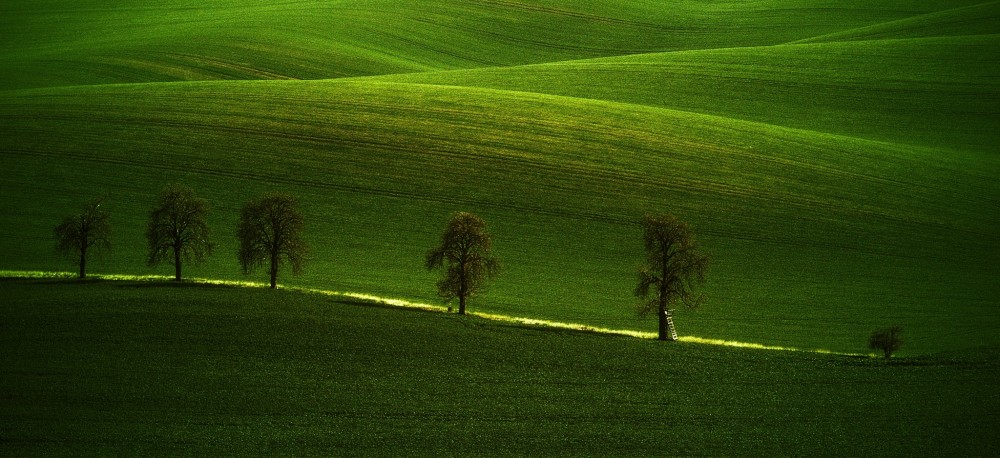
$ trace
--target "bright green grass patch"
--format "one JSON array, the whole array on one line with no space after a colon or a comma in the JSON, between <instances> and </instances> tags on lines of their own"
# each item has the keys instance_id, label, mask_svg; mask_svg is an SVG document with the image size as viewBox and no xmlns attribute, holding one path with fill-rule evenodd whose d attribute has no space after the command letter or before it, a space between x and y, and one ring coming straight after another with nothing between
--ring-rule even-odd
<instances>
[{"instance_id":1,"label":"bright green grass patch","mask_svg":"<svg viewBox=\"0 0 1000 458\"><path fill-rule=\"evenodd\" d=\"M472 305L474 310L615 329L651 331L654 322L637 320L632 310L634 273L641 256L637 219L646 211L672 211L691 223L714 260L707 289L711 303L702 311L678 315L680 334L778 346L860 352L871 329L897 323L908 328L908 352L919 354L996 342L997 253L995 200L1000 163L995 155L902 146L636 105L484 89L353 82L264 82L118 86L8 92L0 97L5 134L0 137L0 166L17 172L5 175L4 223L0 226L4 269L63 270L71 266L51 253L50 229L83 199L106 193L115 219L117 252L91 265L95 272L162 273L145 267L143 230L149 206L160 189L171 181L184 181L212 203L217 254L202 266L188 266L188 276L238 279L233 229L240 204L263 191L280 190L300 197L307 221L306 237L315 249L305 277L281 276L285 284L433 302L433 275L423 270L422 256L438 237L450 212L464 209L482 214L494 232L497 251L506 267L490 294Z\"/></svg>"},{"instance_id":2,"label":"bright green grass patch","mask_svg":"<svg viewBox=\"0 0 1000 458\"><path fill-rule=\"evenodd\" d=\"M234 79L311 79L513 65L686 49L772 45L910 17L957 6L955 0L862 2L836 2L836 8L778 0L709 4L693 0L663 4L655 2L528 1L372 0L272 2L259 0L161 1L154 4L118 5L103 1L51 1L7 2L0 7L0 27L5 38L0 44L0 89L106 83Z\"/></svg>"},{"instance_id":3,"label":"bright green grass patch","mask_svg":"<svg viewBox=\"0 0 1000 458\"><path fill-rule=\"evenodd\" d=\"M396 454L402 450L419 454L737 455L742 453L851 456L937 454L988 455L997 454L995 382L999 371L996 348L885 362L876 359L704 346L502 325L472 317L393 310L291 291L155 282L0 279L4 300L0 308L1 391L5 396L0 425L5 451L13 455L216 454Z\"/></svg>"}]
</instances>

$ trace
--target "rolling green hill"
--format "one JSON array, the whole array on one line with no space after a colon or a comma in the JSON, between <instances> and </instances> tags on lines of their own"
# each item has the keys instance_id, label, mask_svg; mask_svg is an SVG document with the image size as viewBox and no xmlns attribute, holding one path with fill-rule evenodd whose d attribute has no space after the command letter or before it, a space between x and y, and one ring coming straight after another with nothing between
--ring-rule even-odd
<instances>
[{"instance_id":1,"label":"rolling green hill","mask_svg":"<svg viewBox=\"0 0 1000 458\"><path fill-rule=\"evenodd\" d=\"M377 80L478 87L535 92L670 108L895 143L995 152L1000 139L1000 120L994 108L1000 104L1000 52L997 35L964 36L735 48L662 53L524 66L386 76ZM990 23L1000 34L1000 20Z\"/></svg>"},{"instance_id":2,"label":"rolling green hill","mask_svg":"<svg viewBox=\"0 0 1000 458\"><path fill-rule=\"evenodd\" d=\"M53 252L52 228L92 197L105 196L112 216L114 252L89 264L91 273L142 275L172 273L172 266L146 267L144 229L154 198L168 183L184 182L209 201L216 253L201 265L185 265L186 277L263 281L264 274L241 276L236 259L235 222L242 203L269 190L293 194L302 206L311 253L303 276L280 275L280 285L361 294L356 296L174 282L0 278L0 449L13 455L216 454L359 454L786 455L996 455L1000 245L1000 1L969 0L788 0L635 2L622 0L289 0L167 0L136 5L96 0L0 3L0 272L76 270ZM675 314L682 341L673 344L433 313L394 311L361 295L439 304L423 260L454 211L473 211L487 220L504 272L470 310L616 329L653 331L656 321L636 318L632 293L642 246L638 222L644 212L672 212L691 225L711 259L704 308ZM861 356L871 330L904 325L904 346L891 363ZM695 345L699 338L835 351L839 355Z\"/></svg>"},{"instance_id":3,"label":"rolling green hill","mask_svg":"<svg viewBox=\"0 0 1000 458\"><path fill-rule=\"evenodd\" d=\"M453 210L482 213L493 230L506 273L474 308L630 330L650 327L632 314L631 286L640 255L636 222L643 212L670 211L691 222L713 259L706 309L678 317L681 334L800 347L859 352L870 330L893 323L908 327L908 351L919 354L997 343L998 195L998 78L996 2L803 2L770 0L734 3L677 2L670 7L642 2L453 1L235 2L164 2L155 7L110 8L105 2L50 1L0 6L0 122L0 166L4 168L0 269L69 270L73 267L52 254L50 232L59 219L87 198L107 194L115 219L117 251L92 267L105 272L146 273L142 232L146 213L159 189L176 180L192 186L211 201L218 253L203 266L188 266L192 275L237 279L233 234L236 211L245 199L269 190L287 191L302 199L314 252L305 276L283 282L433 302L433 276L421 270L421 260ZM280 81L287 78L335 78L311 81Z\"/></svg>"},{"instance_id":4,"label":"rolling green hill","mask_svg":"<svg viewBox=\"0 0 1000 458\"><path fill-rule=\"evenodd\" d=\"M852 40L874 40L902 38L936 37L982 35L997 35L997 22L1000 17L1000 2L991 1L972 5L961 6L906 18L854 29L850 29L800 40L799 42L847 41Z\"/></svg>"},{"instance_id":5,"label":"rolling green hill","mask_svg":"<svg viewBox=\"0 0 1000 458\"><path fill-rule=\"evenodd\" d=\"M998 358L994 350L902 359L891 364L865 358L699 346L496 324L471 317L391 310L294 292L163 283L0 279L6 300L0 310L1 391L5 395L0 427L4 453L18 456L154 454L235 455L425 454L636 455L939 455L995 455L999 445L996 436Z\"/></svg>"},{"instance_id":6,"label":"rolling green hill","mask_svg":"<svg viewBox=\"0 0 1000 458\"><path fill-rule=\"evenodd\" d=\"M665 6L655 2L608 1L420 0L401 2L388 0L296 1L277 3L263 0L161 1L153 5L115 5L105 1L43 0L0 4L0 70L0 89L67 85L217 79L311 79L524 64L674 50L771 45L909 18L978 2L966 0L885 0L874 6L864 1L805 3L785 0L760 0L734 3L687 0Z\"/></svg>"},{"instance_id":7,"label":"rolling green hill","mask_svg":"<svg viewBox=\"0 0 1000 458\"><path fill-rule=\"evenodd\" d=\"M143 221L155 193L170 181L184 181L214 202L218 253L198 275L236 277L231 233L239 203L260 192L279 188L301 197L310 225L308 237L315 247L313 264L305 278L285 281L323 287L431 300L433 278L421 270L422 255L435 241L449 213L464 208L482 213L494 230L507 271L480 306L508 313L626 328L639 326L629 308L635 266L641 257L636 219L645 211L670 210L691 221L714 259L708 309L682 317L682 333L786 345L857 351L868 329L890 320L913 328L911 350L923 352L992 342L993 301L997 291L990 272L999 255L993 241L998 214L981 211L995 202L1000 156L894 145L644 106L519 92L406 84L331 81L325 82L227 82L83 87L6 93L0 113L8 130L1 143L11 191L4 213L22 216L5 225L9 267L52 270L67 265L49 254L48 226L84 195L111 195L120 250L97 269L143 273ZM944 329L928 316L945 309L952 322ZM941 280L930 285L916 280L930 276Z\"/></svg>"}]
</instances>

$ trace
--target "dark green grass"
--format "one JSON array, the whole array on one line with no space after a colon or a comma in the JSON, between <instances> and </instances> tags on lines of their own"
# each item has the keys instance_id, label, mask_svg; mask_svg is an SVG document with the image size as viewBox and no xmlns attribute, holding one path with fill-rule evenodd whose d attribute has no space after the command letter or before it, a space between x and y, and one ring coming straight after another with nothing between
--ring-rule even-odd
<instances>
[{"instance_id":1,"label":"dark green grass","mask_svg":"<svg viewBox=\"0 0 1000 458\"><path fill-rule=\"evenodd\" d=\"M112 454L397 454L403 451L420 454L721 455L993 455L999 451L996 347L896 361L791 352L732 349L504 325L477 319L374 307L289 291L147 282L0 279L3 297L0 307L0 394L0 443L6 455L29 456Z\"/></svg>"},{"instance_id":2,"label":"dark green grass","mask_svg":"<svg viewBox=\"0 0 1000 458\"><path fill-rule=\"evenodd\" d=\"M1000 2L989 1L981 3L953 8L858 28L840 31L835 33L813 37L799 42L816 42L893 39L903 38L988 35L997 33L997 22L1000 18Z\"/></svg>"},{"instance_id":3,"label":"dark green grass","mask_svg":"<svg viewBox=\"0 0 1000 458\"><path fill-rule=\"evenodd\" d=\"M422 255L435 243L451 211L466 210L482 213L495 233L497 251L507 268L487 297L472 306L497 312L618 328L651 329L653 322L639 322L632 313L634 272L642 257L637 219L646 211L672 211L691 223L713 259L706 309L678 317L681 334L852 352L860 351L870 330L891 324L907 326L911 343L905 350L919 354L996 342L996 216L998 160L994 155L901 146L641 106L481 89L354 82L264 82L120 86L41 90L5 94L0 112L6 132L0 141L6 188L3 269L73 270L51 252L50 229L81 200L107 193L114 218L118 251L91 268L108 273L165 273L145 267L143 228L154 194L171 181L184 181L211 201L218 252L206 265L188 268L189 275L239 279L233 235L236 213L245 199L275 189L299 196L308 221L306 239L315 247L305 277L282 276L282 283L433 301L433 276L422 270Z\"/></svg>"}]
</instances>

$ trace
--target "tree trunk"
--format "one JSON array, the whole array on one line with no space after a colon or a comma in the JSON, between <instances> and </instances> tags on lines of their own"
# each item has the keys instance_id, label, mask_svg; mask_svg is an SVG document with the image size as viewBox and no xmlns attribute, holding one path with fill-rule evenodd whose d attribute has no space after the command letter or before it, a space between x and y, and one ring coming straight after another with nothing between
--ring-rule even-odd
<instances>
[{"instance_id":1,"label":"tree trunk","mask_svg":"<svg viewBox=\"0 0 1000 458\"><path fill-rule=\"evenodd\" d=\"M79 274L79 279L84 279L86 276L86 246L80 250Z\"/></svg>"},{"instance_id":2,"label":"tree trunk","mask_svg":"<svg viewBox=\"0 0 1000 458\"><path fill-rule=\"evenodd\" d=\"M459 300L459 315L466 315L466 301L468 293L466 271L467 267L468 251L464 246L463 248L460 260L460 271Z\"/></svg>"},{"instance_id":3,"label":"tree trunk","mask_svg":"<svg viewBox=\"0 0 1000 458\"><path fill-rule=\"evenodd\" d=\"M270 289L276 289L276 282L278 270L278 260L276 254L272 254L271 258L270 269Z\"/></svg>"},{"instance_id":4,"label":"tree trunk","mask_svg":"<svg viewBox=\"0 0 1000 458\"><path fill-rule=\"evenodd\" d=\"M659 308L659 325L658 340L663 341L669 340L669 331L667 323L667 318L665 305L661 304Z\"/></svg>"},{"instance_id":5,"label":"tree trunk","mask_svg":"<svg viewBox=\"0 0 1000 458\"><path fill-rule=\"evenodd\" d=\"M659 331L658 339L661 341L669 341L667 319L667 301L669 261L668 255L670 248L670 243L668 242L663 244L666 248L661 256L661 266L658 296L659 308L658 312L659 318Z\"/></svg>"},{"instance_id":6,"label":"tree trunk","mask_svg":"<svg viewBox=\"0 0 1000 458\"><path fill-rule=\"evenodd\" d=\"M182 276L181 275L181 260L180 251L179 247L175 246L174 249L175 280L176 281L181 281Z\"/></svg>"}]
</instances>

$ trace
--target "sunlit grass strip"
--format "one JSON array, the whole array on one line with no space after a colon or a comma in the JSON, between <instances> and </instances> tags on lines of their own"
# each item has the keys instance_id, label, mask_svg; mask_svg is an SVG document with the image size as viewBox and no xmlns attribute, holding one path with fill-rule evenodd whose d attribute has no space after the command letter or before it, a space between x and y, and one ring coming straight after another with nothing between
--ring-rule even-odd
<instances>
[{"instance_id":1,"label":"sunlit grass strip","mask_svg":"<svg viewBox=\"0 0 1000 458\"><path fill-rule=\"evenodd\" d=\"M398 299L381 297L368 294L349 292L339 292L314 288L294 287L284 287L279 284L279 289L338 297L345 297L367 302L404 308L409 308L440 312L448 312L448 307ZM33 271L0 270L0 278L72 279L76 278L77 274L73 272ZM88 274L86 280L127 281L173 281L174 277L165 275L92 274ZM184 278L182 282L208 285L253 288L269 288L269 283L235 280L227 280L200 278Z\"/></svg>"},{"instance_id":2,"label":"sunlit grass strip","mask_svg":"<svg viewBox=\"0 0 1000 458\"><path fill-rule=\"evenodd\" d=\"M732 341L691 336L679 336L678 341L692 343L726 346L732 347L747 348L766 350L791 351L805 351L799 348L791 347L777 346L746 342Z\"/></svg>"},{"instance_id":3,"label":"sunlit grass strip","mask_svg":"<svg viewBox=\"0 0 1000 458\"><path fill-rule=\"evenodd\" d=\"M569 323L538 319L510 316L480 312L469 312L470 315L486 319L535 326L564 329L605 334L621 335L643 339L656 339L659 335L654 332L604 328L575 323ZM835 352L823 349L805 349L794 347L777 346L750 342L745 342L706 338L693 336L679 336L679 342L753 349L777 351L809 352L825 354L857 356L862 354Z\"/></svg>"},{"instance_id":4,"label":"sunlit grass strip","mask_svg":"<svg viewBox=\"0 0 1000 458\"><path fill-rule=\"evenodd\" d=\"M93 279L94 280L119 281L141 281L145 282L162 281L169 281L173 279L173 277L164 275L137 275L115 274L89 274L85 280Z\"/></svg>"},{"instance_id":5,"label":"sunlit grass strip","mask_svg":"<svg viewBox=\"0 0 1000 458\"><path fill-rule=\"evenodd\" d=\"M790 347L770 345L748 342L732 341L720 339L715 339L692 336L679 336L678 341L682 342L703 344L755 349L781 351L806 352L837 355L852 356L867 356L864 354L854 353L836 352L824 349L805 349L794 347Z\"/></svg>"},{"instance_id":6,"label":"sunlit grass strip","mask_svg":"<svg viewBox=\"0 0 1000 458\"><path fill-rule=\"evenodd\" d=\"M350 292L340 292L311 288L306 288L292 287L291 290L314 294L318 294L326 296L343 297L354 299L375 304L384 305L402 308L415 309L437 312L447 312L448 308L443 306L414 302L402 299L381 297L369 294Z\"/></svg>"},{"instance_id":7,"label":"sunlit grass strip","mask_svg":"<svg viewBox=\"0 0 1000 458\"><path fill-rule=\"evenodd\" d=\"M481 312L469 312L468 315L490 320L521 324L531 326L547 327L605 334L621 335L639 338L648 339L656 338L657 334L653 333L633 330L613 329L597 327L582 324L561 322L530 318L518 317Z\"/></svg>"},{"instance_id":8,"label":"sunlit grass strip","mask_svg":"<svg viewBox=\"0 0 1000 458\"><path fill-rule=\"evenodd\" d=\"M21 278L30 279L69 278L75 278L77 274L70 272L33 271L22 271L0 270L0 278Z\"/></svg>"},{"instance_id":9,"label":"sunlit grass strip","mask_svg":"<svg viewBox=\"0 0 1000 458\"><path fill-rule=\"evenodd\" d=\"M618 335L644 339L657 339L657 333L633 330L605 328L576 323L571 323L482 312L469 312L468 315L488 320L525 325L611 335ZM283 287L287 290L333 297L344 297L380 305L444 313L450 313L450 308L443 306L353 292L339 292L313 288L291 287ZM678 342L777 351L808 352L826 354L852 356L870 356L864 354L836 352L823 349L808 349L690 336L679 336ZM0 278L75 278L77 274L70 272L20 271L0 270ZM171 281L174 277L159 275L94 274L87 278L92 279L114 281ZM193 283L236 287L267 288L270 284L245 281L193 278L184 280Z\"/></svg>"},{"instance_id":10,"label":"sunlit grass strip","mask_svg":"<svg viewBox=\"0 0 1000 458\"><path fill-rule=\"evenodd\" d=\"M78 274L74 272L0 270L0 278L47 279L76 279ZM174 277L165 275L140 275L118 274L88 274L84 280L131 281L173 281ZM182 282L202 284L242 287L268 287L268 283L242 281L195 278L184 278Z\"/></svg>"},{"instance_id":11,"label":"sunlit grass strip","mask_svg":"<svg viewBox=\"0 0 1000 458\"><path fill-rule=\"evenodd\" d=\"M76 279L79 275L74 272L40 271L28 271L0 270L0 278L50 279ZM157 281L173 281L174 277L165 275L141 275L119 274L88 274L84 281L91 280L152 282ZM223 280L196 278L184 278L183 282L189 283L243 287L268 287L268 283L228 280Z\"/></svg>"},{"instance_id":12,"label":"sunlit grass strip","mask_svg":"<svg viewBox=\"0 0 1000 458\"><path fill-rule=\"evenodd\" d=\"M257 282L233 280L219 280L213 279L194 278L184 280L195 283L222 286L253 288L268 288L270 287L269 283L263 282Z\"/></svg>"},{"instance_id":13,"label":"sunlit grass strip","mask_svg":"<svg viewBox=\"0 0 1000 458\"><path fill-rule=\"evenodd\" d=\"M0 278L52 279L76 279L79 275L74 272L42 271L20 271L0 270ZM118 281L159 281L172 280L173 277L162 275L137 275L115 274L88 274L84 281L93 280Z\"/></svg>"}]
</instances>

